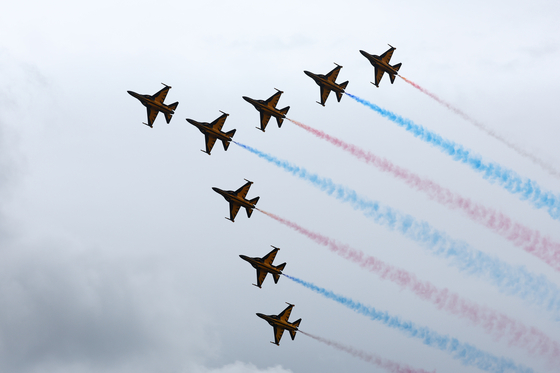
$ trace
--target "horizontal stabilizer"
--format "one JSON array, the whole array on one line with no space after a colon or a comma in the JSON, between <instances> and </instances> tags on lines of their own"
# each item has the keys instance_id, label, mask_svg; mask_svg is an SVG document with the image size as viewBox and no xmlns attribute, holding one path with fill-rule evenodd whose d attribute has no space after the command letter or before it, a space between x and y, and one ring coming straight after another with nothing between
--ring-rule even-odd
<instances>
[{"instance_id":1,"label":"horizontal stabilizer","mask_svg":"<svg viewBox=\"0 0 560 373\"><path fill-rule=\"evenodd\" d=\"M273 276L274 282L277 283L280 277L280 275L278 274L272 274Z\"/></svg>"},{"instance_id":2,"label":"horizontal stabilizer","mask_svg":"<svg viewBox=\"0 0 560 373\"><path fill-rule=\"evenodd\" d=\"M286 263L283 263L275 267L277 270L282 271L283 271L284 267L285 269Z\"/></svg>"},{"instance_id":3,"label":"horizontal stabilizer","mask_svg":"<svg viewBox=\"0 0 560 373\"><path fill-rule=\"evenodd\" d=\"M250 203L254 205L256 205L260 197L255 197L254 199L247 201Z\"/></svg>"},{"instance_id":4,"label":"horizontal stabilizer","mask_svg":"<svg viewBox=\"0 0 560 373\"><path fill-rule=\"evenodd\" d=\"M176 110L177 106L178 106L178 102L175 102L175 103L168 105L168 108L173 111Z\"/></svg>"},{"instance_id":5,"label":"horizontal stabilizer","mask_svg":"<svg viewBox=\"0 0 560 373\"><path fill-rule=\"evenodd\" d=\"M335 91L338 103L339 102L340 102L343 95L344 91L346 88L349 82L347 81L343 83L342 82L339 86L344 90L342 92L336 91Z\"/></svg>"},{"instance_id":6,"label":"horizontal stabilizer","mask_svg":"<svg viewBox=\"0 0 560 373\"><path fill-rule=\"evenodd\" d=\"M289 330L292 340L294 340L296 335L297 329L298 328L300 323L302 319L301 318L296 321L290 324L296 327L296 330Z\"/></svg>"},{"instance_id":7,"label":"horizontal stabilizer","mask_svg":"<svg viewBox=\"0 0 560 373\"><path fill-rule=\"evenodd\" d=\"M394 66L391 67L396 71L398 71L402 65L402 63L397 63L399 64L395 64Z\"/></svg>"},{"instance_id":8,"label":"horizontal stabilizer","mask_svg":"<svg viewBox=\"0 0 560 373\"><path fill-rule=\"evenodd\" d=\"M391 82L391 84L393 84L396 76L394 75L396 74L392 74L390 73L387 75L389 75Z\"/></svg>"}]
</instances>

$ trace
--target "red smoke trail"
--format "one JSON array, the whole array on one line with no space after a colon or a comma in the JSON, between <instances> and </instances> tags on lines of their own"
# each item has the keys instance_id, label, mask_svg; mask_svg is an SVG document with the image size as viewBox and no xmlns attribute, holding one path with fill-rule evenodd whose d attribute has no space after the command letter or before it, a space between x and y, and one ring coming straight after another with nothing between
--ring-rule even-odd
<instances>
[{"instance_id":1,"label":"red smoke trail","mask_svg":"<svg viewBox=\"0 0 560 373\"><path fill-rule=\"evenodd\" d=\"M457 108L433 94L417 84L399 75L403 80L435 100L474 125L478 128L497 140L501 142L519 154L527 158L547 171L551 174L557 177L560 177L560 172L549 164L521 148L517 145L512 143L500 136L483 124L475 120Z\"/></svg>"},{"instance_id":2,"label":"red smoke trail","mask_svg":"<svg viewBox=\"0 0 560 373\"><path fill-rule=\"evenodd\" d=\"M548 357L551 364L560 364L560 345L551 339L541 331L533 327L529 327L505 315L461 297L456 293L451 292L446 288L440 289L428 281L419 280L415 275L405 270L394 267L372 256L368 256L361 251L354 249L347 245L341 244L330 238L310 231L293 222L287 220L268 212L258 209L262 213L306 236L320 245L327 246L329 250L336 253L340 256L353 262L385 279L390 281L405 289L409 290L422 299L432 303L439 309L460 317L468 319L474 324L482 327L497 340L505 337L510 346L516 346L527 349L530 354L537 354Z\"/></svg>"},{"instance_id":3,"label":"red smoke trail","mask_svg":"<svg viewBox=\"0 0 560 373\"><path fill-rule=\"evenodd\" d=\"M367 362L382 368L392 373L430 373L422 369L415 369L407 366L403 366L393 361L381 358L375 355L367 353L363 351L323 338L299 330L299 332L309 337L342 351L346 352Z\"/></svg>"},{"instance_id":4,"label":"red smoke trail","mask_svg":"<svg viewBox=\"0 0 560 373\"><path fill-rule=\"evenodd\" d=\"M356 146L344 142L323 132L291 119L286 118L293 123L320 138L347 151L356 157L376 167L381 171L390 173L395 177L402 180L411 187L427 194L429 198L450 208L462 210L470 219L481 224L502 236L517 246L521 246L525 251L539 258L556 270L560 272L560 243L553 242L547 237L542 237L539 231L531 229L519 223L514 222L508 217L503 214L475 203L469 199L458 195L430 180L424 179L408 170L395 165L386 159L379 157Z\"/></svg>"}]
</instances>

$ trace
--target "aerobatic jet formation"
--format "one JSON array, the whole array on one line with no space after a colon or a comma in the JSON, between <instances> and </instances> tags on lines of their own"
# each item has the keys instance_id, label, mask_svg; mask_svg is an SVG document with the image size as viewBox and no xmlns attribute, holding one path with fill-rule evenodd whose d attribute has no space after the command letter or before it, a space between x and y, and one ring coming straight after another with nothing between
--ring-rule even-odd
<instances>
[{"instance_id":1,"label":"aerobatic jet formation","mask_svg":"<svg viewBox=\"0 0 560 373\"><path fill-rule=\"evenodd\" d=\"M131 91L127 91L130 95L138 99L147 109L148 123L143 123L153 129L153 124L159 112L162 112L165 116L167 123L169 124L173 114L178 105L178 102L169 105L165 105L163 102L165 99L168 92L171 87L167 85L162 83L165 86L160 91L153 95L144 95Z\"/></svg>"},{"instance_id":2,"label":"aerobatic jet formation","mask_svg":"<svg viewBox=\"0 0 560 373\"><path fill-rule=\"evenodd\" d=\"M199 129L205 136L206 151L200 150L210 155L210 153L216 141L217 140L221 140L225 151L228 149L230 142L235 134L236 130L234 129L226 133L222 132L221 130L229 114L219 111L223 114L211 123L203 122L198 122L192 119L187 118L186 120L193 125Z\"/></svg>"},{"instance_id":3,"label":"aerobatic jet formation","mask_svg":"<svg viewBox=\"0 0 560 373\"><path fill-rule=\"evenodd\" d=\"M393 47L389 43L390 49L388 50L380 56L375 55L371 55L364 51L360 49L360 53L368 59L370 63L374 66L374 73L375 83L373 82L371 83L378 87L382 77L385 72L390 76L391 82L393 84L396 76L402 64L403 63L399 63L392 66L389 63L395 49L397 49Z\"/></svg>"},{"instance_id":4,"label":"aerobatic jet formation","mask_svg":"<svg viewBox=\"0 0 560 373\"><path fill-rule=\"evenodd\" d=\"M272 265L273 262L277 253L280 249L271 245L274 249L265 256L261 258L255 257L250 257L243 255L239 255L241 259L242 259L248 262L256 269L257 273L257 284L252 284L260 288L268 273L271 273L274 279L274 282L277 283L282 272L282 271L286 265L286 263L281 264L277 266Z\"/></svg>"},{"instance_id":5,"label":"aerobatic jet formation","mask_svg":"<svg viewBox=\"0 0 560 373\"><path fill-rule=\"evenodd\" d=\"M320 74L315 74L308 71L303 72L310 77L320 86L320 90L321 102L316 101L323 106L325 106L325 103L331 91L335 91L336 95L339 103L349 81L339 84L335 82L340 71L342 67L335 63L336 67L326 75Z\"/></svg>"},{"instance_id":6,"label":"aerobatic jet formation","mask_svg":"<svg viewBox=\"0 0 560 373\"><path fill-rule=\"evenodd\" d=\"M235 191L225 191L219 188L215 187L212 188L213 190L221 195L229 202L230 208L230 218L225 218L233 222L238 212L241 207L245 207L247 214L249 219L260 197L256 197L250 200L248 200L245 198L253 182L246 179L244 179L248 182Z\"/></svg>"},{"instance_id":7,"label":"aerobatic jet formation","mask_svg":"<svg viewBox=\"0 0 560 373\"><path fill-rule=\"evenodd\" d=\"M278 92L272 95L269 99L265 100L256 100L243 95L243 99L250 103L254 106L256 110L260 112L260 118L261 126L256 128L264 132L267 125L272 115L276 118L279 128L280 128L287 113L290 107L288 106L282 109L277 109L276 106L283 92L275 88Z\"/></svg>"},{"instance_id":8,"label":"aerobatic jet formation","mask_svg":"<svg viewBox=\"0 0 560 373\"><path fill-rule=\"evenodd\" d=\"M259 313L255 314L259 317L265 320L273 327L274 331L275 342L270 342L279 346L279 342L282 337L284 330L289 330L292 340L294 340L300 323L301 322L301 318L291 324L288 320L294 305L287 302L288 307L278 315L266 315Z\"/></svg>"}]
</instances>

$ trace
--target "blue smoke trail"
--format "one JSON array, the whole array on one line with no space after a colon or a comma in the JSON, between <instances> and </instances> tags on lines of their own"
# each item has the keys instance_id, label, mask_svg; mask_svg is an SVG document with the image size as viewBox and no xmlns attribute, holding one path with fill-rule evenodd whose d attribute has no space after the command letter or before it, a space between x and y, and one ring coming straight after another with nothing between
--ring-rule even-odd
<instances>
[{"instance_id":1,"label":"blue smoke trail","mask_svg":"<svg viewBox=\"0 0 560 373\"><path fill-rule=\"evenodd\" d=\"M523 266L512 266L480 251L473 249L463 242L454 240L431 226L426 222L418 221L413 217L402 213L388 206L383 206L379 203L360 196L353 190L339 184L335 184L331 179L321 177L293 164L276 158L249 146L233 141L234 143L292 174L300 178L308 181L314 186L341 201L351 204L354 209L362 212L377 223L397 231L421 245L438 256L450 259L452 265L469 274L481 277L489 281L497 287L500 292L510 295L515 295L531 303L543 306L549 311L553 312L556 319L560 321L560 292L556 285L551 282L543 275L534 275Z\"/></svg>"},{"instance_id":2,"label":"blue smoke trail","mask_svg":"<svg viewBox=\"0 0 560 373\"><path fill-rule=\"evenodd\" d=\"M463 365L470 366L474 366L480 369L491 372L502 373L509 371L527 373L534 371L530 368L516 365L511 359L507 359L503 357L499 358L486 352L482 351L471 345L460 342L456 339L436 332L427 327L420 327L409 321L403 321L397 316L393 316L386 312L378 311L374 307L370 307L305 281L284 274L284 276L301 285L309 289L341 304L375 321L379 321L388 327L396 329L402 332L409 337L421 339L424 344L448 353L455 359L459 360Z\"/></svg>"},{"instance_id":3,"label":"blue smoke trail","mask_svg":"<svg viewBox=\"0 0 560 373\"><path fill-rule=\"evenodd\" d=\"M368 101L348 93L345 93L350 97L404 128L415 136L439 149L443 152L453 157L454 160L467 164L473 169L478 172L483 173L483 177L492 183L496 182L512 194L519 194L521 200L528 200L537 208L541 208L546 207L550 216L556 220L560 220L560 196L551 192L543 190L536 182L530 179L521 177L516 173L496 163L490 162L484 163L480 156L474 154L452 141L443 138L439 135L419 125L392 112L382 108Z\"/></svg>"}]
</instances>

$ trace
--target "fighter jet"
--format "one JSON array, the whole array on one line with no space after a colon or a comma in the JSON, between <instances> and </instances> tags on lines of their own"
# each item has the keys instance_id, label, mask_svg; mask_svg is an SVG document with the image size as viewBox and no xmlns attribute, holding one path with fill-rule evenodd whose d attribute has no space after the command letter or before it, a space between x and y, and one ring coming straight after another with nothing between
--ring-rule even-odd
<instances>
[{"instance_id":1,"label":"fighter jet","mask_svg":"<svg viewBox=\"0 0 560 373\"><path fill-rule=\"evenodd\" d=\"M206 151L200 150L210 155L210 153L217 139L221 140L223 144L224 150L227 150L234 134L235 134L236 130L234 129L226 133L221 131L226 119L229 114L219 111L224 115L222 115L211 123L203 122L198 122L192 119L187 118L186 120L190 123L196 127L205 135Z\"/></svg>"},{"instance_id":2,"label":"fighter jet","mask_svg":"<svg viewBox=\"0 0 560 373\"><path fill-rule=\"evenodd\" d=\"M163 102L165 99L168 92L171 87L162 83L165 87L153 95L144 95L131 91L127 91L130 95L138 99L147 109L148 123L143 123L152 128L153 128L153 123L157 116L159 112L162 112L165 116L167 123L169 124L173 114L178 105L178 102L169 105L165 105Z\"/></svg>"},{"instance_id":3,"label":"fighter jet","mask_svg":"<svg viewBox=\"0 0 560 373\"><path fill-rule=\"evenodd\" d=\"M248 257L244 255L239 255L242 259L250 263L257 271L257 284L252 284L260 288L262 284L268 273L271 273L274 279L274 282L277 283L286 263L281 264L277 266L272 265L272 261L273 262L277 253L280 249L271 245L274 249L269 253L265 256L261 258L255 257Z\"/></svg>"},{"instance_id":4,"label":"fighter jet","mask_svg":"<svg viewBox=\"0 0 560 373\"><path fill-rule=\"evenodd\" d=\"M339 84L335 82L340 70L343 67L335 63L336 66L332 71L325 75L319 74L315 74L308 71L304 71L304 73L313 79L320 88L321 102L316 102L325 107L325 103L331 91L335 91L336 95L339 103L347 85L349 81Z\"/></svg>"},{"instance_id":5,"label":"fighter jet","mask_svg":"<svg viewBox=\"0 0 560 373\"><path fill-rule=\"evenodd\" d=\"M288 322L291 311L294 306L293 304L287 303L288 307L278 315L266 315L259 313L255 314L259 317L267 321L274 329L275 342L270 342L279 346L279 343L285 329L287 329L290 333L292 340L294 340L300 323L301 322L301 318L296 321L292 323Z\"/></svg>"},{"instance_id":6,"label":"fighter jet","mask_svg":"<svg viewBox=\"0 0 560 373\"><path fill-rule=\"evenodd\" d=\"M216 192L220 194L229 202L230 206L230 218L225 218L233 222L238 212L241 207L245 207L249 219L260 197L249 200L245 198L253 182L246 179L247 183L235 191L225 191L219 188L215 187L211 188Z\"/></svg>"},{"instance_id":7,"label":"fighter jet","mask_svg":"<svg viewBox=\"0 0 560 373\"><path fill-rule=\"evenodd\" d=\"M274 116L277 121L279 129L290 107L288 106L282 109L277 109L276 106L283 91L281 91L275 88L278 92L272 95L269 99L265 100L257 100L244 96L243 95L243 99L250 103L260 112L261 126L256 128L264 132L267 125L269 121L271 116Z\"/></svg>"},{"instance_id":8,"label":"fighter jet","mask_svg":"<svg viewBox=\"0 0 560 373\"><path fill-rule=\"evenodd\" d=\"M364 51L360 49L360 53L367 58L374 67L375 71L375 83L371 83L378 87L379 87L379 83L385 71L390 75L391 82L393 85L396 76L402 64L401 63L391 66L389 63L395 48L389 44L390 49L388 50L380 56L375 55L371 55Z\"/></svg>"}]
</instances>

